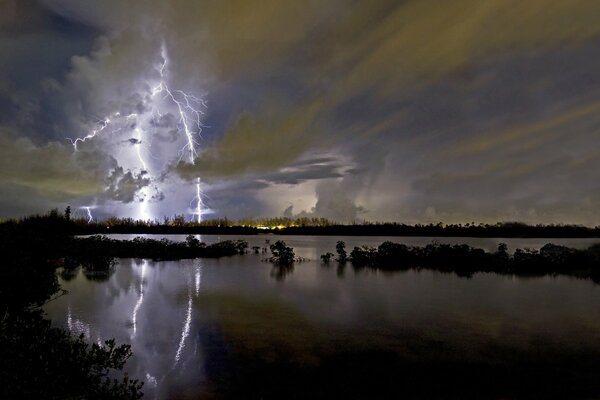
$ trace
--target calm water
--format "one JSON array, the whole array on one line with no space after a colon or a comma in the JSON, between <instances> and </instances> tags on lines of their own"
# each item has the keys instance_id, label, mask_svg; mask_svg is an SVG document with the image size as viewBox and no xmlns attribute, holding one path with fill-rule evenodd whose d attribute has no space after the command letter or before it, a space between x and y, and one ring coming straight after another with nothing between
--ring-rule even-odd
<instances>
[{"instance_id":1,"label":"calm water","mask_svg":"<svg viewBox=\"0 0 600 400\"><path fill-rule=\"evenodd\" d=\"M301 256L313 260L297 264L292 270L280 270L260 260L265 256L252 254L219 259L204 259L169 262L120 259L114 273L105 279L88 279L81 273L60 285L70 293L46 305L46 311L55 324L99 342L114 337L120 343L131 343L134 355L126 367L130 375L144 380L146 398L251 397L287 397L357 386L355 394L382 384L387 394L404 391L393 378L401 368L433 360L455 365L467 359L470 365L506 364L525 357L532 365L548 362L540 356L550 352L553 360L600 353L600 286L588 281L559 277L522 279L491 274L477 274L471 279L429 271L388 273L323 266L317 261L319 254L334 250L336 238L325 237L285 236L284 240ZM501 240L513 247L539 247L550 240L470 239L472 245L493 250ZM356 244L377 245L386 239L374 237L343 237L350 247ZM594 240L551 240L556 243L585 248ZM398 242L410 244L428 244L432 238L393 238ZM243 237L252 245L264 245L265 236ZM233 237L202 236L202 240L208 243ZM445 239L439 242L464 243L465 239ZM293 371L290 377L281 371ZM278 237L268 236L273 243ZM356 376L364 376L363 384Z\"/></svg>"}]
</instances>

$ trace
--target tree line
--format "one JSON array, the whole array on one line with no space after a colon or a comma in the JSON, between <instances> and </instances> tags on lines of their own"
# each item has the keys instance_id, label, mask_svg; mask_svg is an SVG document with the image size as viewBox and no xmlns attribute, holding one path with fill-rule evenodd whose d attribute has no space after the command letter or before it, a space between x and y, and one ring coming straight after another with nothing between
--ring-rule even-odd
<instances>
[{"instance_id":1,"label":"tree line","mask_svg":"<svg viewBox=\"0 0 600 400\"><path fill-rule=\"evenodd\" d=\"M55 209L44 215L33 215L18 219L5 220L1 225L33 224L44 221L49 217L54 220L62 219L64 227L72 234L81 235L118 233L175 234L219 234L252 235L263 233L272 233L284 235L372 236L484 237L557 238L581 238L600 237L600 226L593 227L569 224L544 224L530 225L518 222L500 222L489 224L469 222L464 224L408 224L396 222L354 222L350 224L343 224L325 218L307 217L292 218L283 217L233 220L226 218L209 219L200 222L187 220L183 214L151 220L138 220L131 218L110 217L99 221L90 221L86 218L73 218L70 207L62 213Z\"/></svg>"}]
</instances>

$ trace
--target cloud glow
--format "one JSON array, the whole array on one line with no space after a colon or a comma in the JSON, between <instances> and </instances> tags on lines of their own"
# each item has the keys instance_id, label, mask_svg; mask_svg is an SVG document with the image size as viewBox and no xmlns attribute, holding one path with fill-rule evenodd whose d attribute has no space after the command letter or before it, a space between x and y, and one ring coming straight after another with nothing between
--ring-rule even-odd
<instances>
[{"instance_id":1,"label":"cloud glow","mask_svg":"<svg viewBox=\"0 0 600 400\"><path fill-rule=\"evenodd\" d=\"M89 141L99 141L109 154L113 155L119 165L124 167L147 180L148 184L140 188L136 193L137 210L134 214L135 218L146 220L162 217L152 212L152 205L154 194L162 193L165 188L173 190L172 182L165 183L161 178L168 172L168 168L172 163L184 161L193 165L198 154L198 145L203 126L202 121L206 104L203 99L180 90L173 90L169 87L168 80L169 58L165 42L160 47L158 62L153 65L154 80L140 79L136 93L128 97L140 100L135 104L126 102L124 108L112 111L109 116L102 118L88 134L75 139L67 138L73 146L74 151L78 151ZM193 183L191 208L178 210L174 209L172 213L185 213L200 222L205 212L202 199L201 180L198 176ZM157 144L164 134L171 135L171 142ZM119 99L115 99L115 104L122 104ZM89 207L85 207L90 215Z\"/></svg>"}]
</instances>

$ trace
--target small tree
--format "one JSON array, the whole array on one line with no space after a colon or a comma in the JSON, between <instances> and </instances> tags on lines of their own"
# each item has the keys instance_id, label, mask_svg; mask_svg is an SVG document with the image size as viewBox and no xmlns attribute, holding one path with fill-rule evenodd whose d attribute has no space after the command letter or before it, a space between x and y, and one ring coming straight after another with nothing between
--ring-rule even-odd
<instances>
[{"instance_id":1,"label":"small tree","mask_svg":"<svg viewBox=\"0 0 600 400\"><path fill-rule=\"evenodd\" d=\"M193 248L199 248L201 244L201 242L193 235L188 235L186 238L186 243L188 247Z\"/></svg>"},{"instance_id":2,"label":"small tree","mask_svg":"<svg viewBox=\"0 0 600 400\"><path fill-rule=\"evenodd\" d=\"M185 216L182 214L176 214L171 220L171 225L174 226L181 227L185 226L186 221L185 220Z\"/></svg>"},{"instance_id":3,"label":"small tree","mask_svg":"<svg viewBox=\"0 0 600 400\"><path fill-rule=\"evenodd\" d=\"M508 259L509 257L508 251L508 247L506 243L499 243L496 254L500 257L504 259Z\"/></svg>"},{"instance_id":4,"label":"small tree","mask_svg":"<svg viewBox=\"0 0 600 400\"><path fill-rule=\"evenodd\" d=\"M292 265L295 259L295 254L292 248L287 246L284 241L278 241L274 244L270 244L270 249L272 253L272 257L270 259L271 262L278 265Z\"/></svg>"},{"instance_id":5,"label":"small tree","mask_svg":"<svg viewBox=\"0 0 600 400\"><path fill-rule=\"evenodd\" d=\"M338 255L337 261L341 263L345 263L347 260L347 253L345 249L345 242L339 240L336 244L336 251Z\"/></svg>"},{"instance_id":6,"label":"small tree","mask_svg":"<svg viewBox=\"0 0 600 400\"><path fill-rule=\"evenodd\" d=\"M321 255L320 257L323 263L328 264L329 264L331 259L334 255L333 253L329 252L326 253Z\"/></svg>"}]
</instances>

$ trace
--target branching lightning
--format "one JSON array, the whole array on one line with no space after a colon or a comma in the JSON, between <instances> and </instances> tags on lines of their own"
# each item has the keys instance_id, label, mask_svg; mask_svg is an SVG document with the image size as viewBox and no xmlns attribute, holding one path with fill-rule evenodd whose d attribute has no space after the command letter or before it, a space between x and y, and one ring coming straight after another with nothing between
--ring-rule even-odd
<instances>
[{"instance_id":1,"label":"branching lightning","mask_svg":"<svg viewBox=\"0 0 600 400\"><path fill-rule=\"evenodd\" d=\"M179 115L179 122L187 139L187 143L180 151L180 160L187 153L189 162L194 165L197 154L196 147L197 143L194 138L195 135L200 136L202 129L201 116L204 114L200 107L206 108L205 102L193 95L190 95L180 90L171 90L167 83L166 76L168 64L168 55L166 47L163 41L161 48L161 57L163 61L158 69L161 79L158 85L152 89L152 97L162 93L164 98L168 98L176 105ZM196 195L192 201L197 204L193 213L196 217L198 222L201 222L203 208L200 177L198 177L195 184L196 188ZM161 110L157 110L159 116Z\"/></svg>"},{"instance_id":2,"label":"branching lightning","mask_svg":"<svg viewBox=\"0 0 600 400\"><path fill-rule=\"evenodd\" d=\"M123 142L134 148L134 155L140 172L152 178L151 166L143 154L148 154L150 145L145 130L156 121L170 112L177 118L177 131L184 134L185 144L178 152L178 159L194 164L197 156L198 143L196 138L201 138L203 110L207 107L203 99L178 89L170 89L168 76L169 60L166 44L163 42L160 49L160 62L153 66L156 73L157 79L144 82L142 96L148 104L144 104L144 108L152 110L152 115L139 111L132 113L116 111L99 120L95 128L85 136L74 139L68 138L75 151L79 151L79 146L86 142L106 133L131 132L133 137ZM192 218L200 222L204 211L203 196L200 177L194 180L194 196L190 203ZM139 213L143 219L149 219L148 206L151 197L148 192L148 187L143 187L137 195L139 202ZM86 207L90 221L93 220L90 210Z\"/></svg>"},{"instance_id":3,"label":"branching lightning","mask_svg":"<svg viewBox=\"0 0 600 400\"><path fill-rule=\"evenodd\" d=\"M96 129L92 130L93 131L89 134L81 138L75 138L77 139L73 140L70 138L65 138L70 141L76 151L78 150L77 145L78 143L82 143L90 139L92 139L105 130L111 122L111 119L108 117L99 122L100 127Z\"/></svg>"}]
</instances>

